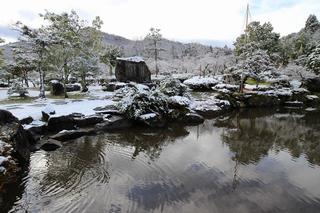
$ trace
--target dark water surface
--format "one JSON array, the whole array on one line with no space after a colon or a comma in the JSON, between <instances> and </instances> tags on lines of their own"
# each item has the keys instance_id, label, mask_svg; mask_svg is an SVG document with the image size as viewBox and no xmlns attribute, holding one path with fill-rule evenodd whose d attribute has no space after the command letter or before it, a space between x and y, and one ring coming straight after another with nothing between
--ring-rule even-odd
<instances>
[{"instance_id":1,"label":"dark water surface","mask_svg":"<svg viewBox=\"0 0 320 213\"><path fill-rule=\"evenodd\" d=\"M12 212L20 211L39 212L181 212L320 212L320 113L315 111L305 113L272 111L268 112L264 109L235 112L217 119L208 120L202 125L194 127L173 126L164 130L155 130L139 129L82 138L65 144L61 149L53 152L38 151L32 155L29 173L18 186L20 190L12 189L17 195L15 203L10 207Z\"/></svg>"}]
</instances>

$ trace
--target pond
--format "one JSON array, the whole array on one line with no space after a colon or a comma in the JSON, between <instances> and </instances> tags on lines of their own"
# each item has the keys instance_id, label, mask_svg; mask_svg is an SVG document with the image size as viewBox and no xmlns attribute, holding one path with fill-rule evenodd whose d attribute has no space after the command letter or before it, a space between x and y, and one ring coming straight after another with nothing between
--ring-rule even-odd
<instances>
[{"instance_id":1,"label":"pond","mask_svg":"<svg viewBox=\"0 0 320 213\"><path fill-rule=\"evenodd\" d=\"M243 111L237 111L215 119L207 120L201 126L187 127L173 125L165 129L155 130L138 128L120 132L108 133L96 136L85 137L65 143L63 147L53 152L38 151L32 154L29 172L15 186L9 186L8 193L3 195L0 209L13 212L154 212L305 212L318 212L320 207L320 111L299 112L287 110L248 109Z\"/></svg>"}]
</instances>

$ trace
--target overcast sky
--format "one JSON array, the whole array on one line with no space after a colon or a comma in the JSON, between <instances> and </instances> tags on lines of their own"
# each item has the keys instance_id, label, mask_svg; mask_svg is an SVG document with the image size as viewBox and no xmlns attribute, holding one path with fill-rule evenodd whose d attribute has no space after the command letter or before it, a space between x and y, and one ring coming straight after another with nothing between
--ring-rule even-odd
<instances>
[{"instance_id":1,"label":"overcast sky","mask_svg":"<svg viewBox=\"0 0 320 213\"><path fill-rule=\"evenodd\" d=\"M10 25L19 20L28 25L33 27L37 27L41 25L41 20L37 14L42 13L46 10L57 12L69 11L72 9L76 10L81 17L90 21L97 15L101 17L104 22L102 30L105 32L119 35L131 39L138 39L144 37L151 26L160 28L164 37L171 39L183 41L208 40L214 40L233 41L243 31L245 9L248 2L250 3L251 14L252 20L258 20L262 22L270 21L274 27L276 31L283 35L300 30L303 26L309 14L316 14L320 19L320 0L209 0L49 0L10 0L3 1L0 10L0 37L4 38L10 41L16 37L10 30Z\"/></svg>"}]
</instances>

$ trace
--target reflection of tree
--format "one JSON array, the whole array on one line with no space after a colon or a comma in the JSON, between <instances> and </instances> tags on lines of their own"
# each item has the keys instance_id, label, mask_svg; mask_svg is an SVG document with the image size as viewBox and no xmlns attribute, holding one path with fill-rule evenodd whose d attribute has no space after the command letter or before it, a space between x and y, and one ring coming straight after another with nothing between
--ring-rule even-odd
<instances>
[{"instance_id":1,"label":"reflection of tree","mask_svg":"<svg viewBox=\"0 0 320 213\"><path fill-rule=\"evenodd\" d=\"M234 153L233 160L242 164L256 163L263 157L267 155L269 150L287 149L293 157L298 157L302 154L305 154L308 162L320 165L320 134L318 130L320 127L319 119L320 120L319 113L316 113L301 115L293 113L292 114L278 113L270 115L269 111L265 112L265 116L258 109L258 113L255 109L250 109L250 114L247 110L233 113L229 115L228 119L218 120L215 125L225 128L221 136L223 142L229 145L230 150Z\"/></svg>"},{"instance_id":2,"label":"reflection of tree","mask_svg":"<svg viewBox=\"0 0 320 213\"><path fill-rule=\"evenodd\" d=\"M172 125L167 128L163 129L164 128L158 129L148 129L144 130L140 129L135 129L128 131L125 133L121 133L117 134L113 140L123 145L130 145L136 147L132 157L134 160L138 156L140 152L147 154L151 160L158 158L162 150L162 147L168 143L175 141L175 139L186 136L189 134L186 129L179 125Z\"/></svg>"}]
</instances>

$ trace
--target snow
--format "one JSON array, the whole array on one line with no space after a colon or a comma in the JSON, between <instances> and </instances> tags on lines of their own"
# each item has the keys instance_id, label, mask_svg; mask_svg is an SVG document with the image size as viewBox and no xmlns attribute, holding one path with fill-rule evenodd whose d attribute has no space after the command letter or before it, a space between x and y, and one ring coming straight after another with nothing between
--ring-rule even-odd
<instances>
[{"instance_id":1,"label":"snow","mask_svg":"<svg viewBox=\"0 0 320 213\"><path fill-rule=\"evenodd\" d=\"M193 77L184 81L183 83L187 85L192 85L196 86L205 85L209 86L212 85L212 86L219 83L219 80L217 78L211 77L204 77L197 76Z\"/></svg>"},{"instance_id":2,"label":"snow","mask_svg":"<svg viewBox=\"0 0 320 213\"><path fill-rule=\"evenodd\" d=\"M29 128L42 126L46 124L45 122L38 120L34 120L33 122L29 124L23 125L24 129L29 129Z\"/></svg>"},{"instance_id":3,"label":"snow","mask_svg":"<svg viewBox=\"0 0 320 213\"><path fill-rule=\"evenodd\" d=\"M101 106L101 107L110 104L115 103L111 100L106 99L100 100L101 99L87 100L68 99L62 100L46 99L40 100L42 99L36 99L33 103L27 104L13 104L1 105L0 108L10 111L11 113L19 119L21 119L27 116L31 116L35 120L40 120L42 116L41 112L43 107L48 104L52 105L57 113L53 117L64 115L67 115L76 112L81 113L85 115L91 115L95 114L94 108Z\"/></svg>"},{"instance_id":4,"label":"snow","mask_svg":"<svg viewBox=\"0 0 320 213\"><path fill-rule=\"evenodd\" d=\"M52 105L50 104L46 105L46 106L42 111L47 114L49 115L50 114L54 114L55 112L55 111Z\"/></svg>"},{"instance_id":5,"label":"snow","mask_svg":"<svg viewBox=\"0 0 320 213\"><path fill-rule=\"evenodd\" d=\"M3 156L0 156L0 166L5 162L9 161L7 160L9 159Z\"/></svg>"},{"instance_id":6,"label":"snow","mask_svg":"<svg viewBox=\"0 0 320 213\"><path fill-rule=\"evenodd\" d=\"M148 120L148 119L156 117L158 115L155 113L147 113L149 114L144 114L139 116L139 119L144 120Z\"/></svg>"},{"instance_id":7,"label":"snow","mask_svg":"<svg viewBox=\"0 0 320 213\"><path fill-rule=\"evenodd\" d=\"M189 106L191 102L190 99L187 98L182 96L173 96L169 98L169 102L177 104L183 106Z\"/></svg>"},{"instance_id":8,"label":"snow","mask_svg":"<svg viewBox=\"0 0 320 213\"><path fill-rule=\"evenodd\" d=\"M309 112L312 111L316 111L317 109L318 108L309 107L304 110Z\"/></svg>"},{"instance_id":9,"label":"snow","mask_svg":"<svg viewBox=\"0 0 320 213\"><path fill-rule=\"evenodd\" d=\"M294 79L295 80L291 80L290 83L291 87L295 89L298 89L301 85L302 84L301 81Z\"/></svg>"},{"instance_id":10,"label":"snow","mask_svg":"<svg viewBox=\"0 0 320 213\"><path fill-rule=\"evenodd\" d=\"M269 86L265 85L260 85L260 83L257 87L257 85L253 85L245 84L245 87L243 88L250 90L252 90L260 88L269 88Z\"/></svg>"},{"instance_id":11,"label":"snow","mask_svg":"<svg viewBox=\"0 0 320 213\"><path fill-rule=\"evenodd\" d=\"M130 57L124 58L118 57L117 60L119 60L133 62L139 63L140 62L144 62L144 61L143 57L139 56L133 56L135 57Z\"/></svg>"},{"instance_id":12,"label":"snow","mask_svg":"<svg viewBox=\"0 0 320 213\"><path fill-rule=\"evenodd\" d=\"M55 84L59 83L59 81L57 80L51 80L50 83Z\"/></svg>"},{"instance_id":13,"label":"snow","mask_svg":"<svg viewBox=\"0 0 320 213\"><path fill-rule=\"evenodd\" d=\"M307 95L306 97L308 98L306 99L313 100L319 99L319 97L315 95Z\"/></svg>"},{"instance_id":14,"label":"snow","mask_svg":"<svg viewBox=\"0 0 320 213\"><path fill-rule=\"evenodd\" d=\"M292 90L288 88L279 88L281 89L273 90L264 91L260 91L257 93L263 95L278 96L292 96Z\"/></svg>"},{"instance_id":15,"label":"snow","mask_svg":"<svg viewBox=\"0 0 320 213\"><path fill-rule=\"evenodd\" d=\"M142 93L150 90L148 86L141 84L139 84L133 83L136 88L137 88L140 93Z\"/></svg>"}]
</instances>

